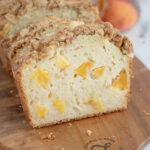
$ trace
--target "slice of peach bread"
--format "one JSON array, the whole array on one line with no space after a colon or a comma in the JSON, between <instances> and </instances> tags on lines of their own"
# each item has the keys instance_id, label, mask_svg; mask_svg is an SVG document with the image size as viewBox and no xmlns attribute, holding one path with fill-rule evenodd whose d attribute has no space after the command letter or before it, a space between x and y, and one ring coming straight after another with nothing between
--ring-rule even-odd
<instances>
[{"instance_id":1,"label":"slice of peach bread","mask_svg":"<svg viewBox=\"0 0 150 150\"><path fill-rule=\"evenodd\" d=\"M99 115L105 113L126 109L129 100L131 69L133 54L133 48L131 43L126 36L122 37L119 31L113 28L111 24L107 23L96 24L94 23L88 23L80 20L75 21L62 18L48 17L30 24L28 28L21 30L11 41L11 47L8 51L7 55L11 63L13 73L20 95L26 116L30 123L34 127L40 127L83 118Z\"/></svg>"}]
</instances>

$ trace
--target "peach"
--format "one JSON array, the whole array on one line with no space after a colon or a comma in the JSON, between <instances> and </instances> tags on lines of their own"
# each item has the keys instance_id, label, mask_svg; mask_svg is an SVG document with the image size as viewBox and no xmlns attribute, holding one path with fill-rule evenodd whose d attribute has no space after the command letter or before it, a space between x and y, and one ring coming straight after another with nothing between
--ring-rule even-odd
<instances>
[{"instance_id":1,"label":"peach","mask_svg":"<svg viewBox=\"0 0 150 150\"><path fill-rule=\"evenodd\" d=\"M136 23L138 19L138 13L136 9L132 4L125 0L107 0L103 5L104 8L102 14L103 14L102 19L104 21L110 22L117 28L122 31L124 31L128 30L133 27Z\"/></svg>"}]
</instances>

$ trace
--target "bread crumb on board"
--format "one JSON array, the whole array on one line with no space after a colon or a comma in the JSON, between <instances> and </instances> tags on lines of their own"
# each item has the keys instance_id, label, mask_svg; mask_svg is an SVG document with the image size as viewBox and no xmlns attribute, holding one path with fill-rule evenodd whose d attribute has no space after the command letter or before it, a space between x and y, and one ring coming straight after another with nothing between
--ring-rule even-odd
<instances>
[{"instance_id":1,"label":"bread crumb on board","mask_svg":"<svg viewBox=\"0 0 150 150\"><path fill-rule=\"evenodd\" d=\"M42 138L41 136L42 140L54 140L56 137L52 132L47 135L43 135Z\"/></svg>"},{"instance_id":2,"label":"bread crumb on board","mask_svg":"<svg viewBox=\"0 0 150 150\"><path fill-rule=\"evenodd\" d=\"M72 126L72 123L67 124L70 126Z\"/></svg>"},{"instance_id":3,"label":"bread crumb on board","mask_svg":"<svg viewBox=\"0 0 150 150\"><path fill-rule=\"evenodd\" d=\"M61 149L61 150L65 150L63 146Z\"/></svg>"},{"instance_id":4,"label":"bread crumb on board","mask_svg":"<svg viewBox=\"0 0 150 150\"><path fill-rule=\"evenodd\" d=\"M87 130L87 135L90 136L92 135L92 131L91 130Z\"/></svg>"},{"instance_id":5,"label":"bread crumb on board","mask_svg":"<svg viewBox=\"0 0 150 150\"><path fill-rule=\"evenodd\" d=\"M19 97L19 93L18 93L14 96L18 98Z\"/></svg>"}]
</instances>

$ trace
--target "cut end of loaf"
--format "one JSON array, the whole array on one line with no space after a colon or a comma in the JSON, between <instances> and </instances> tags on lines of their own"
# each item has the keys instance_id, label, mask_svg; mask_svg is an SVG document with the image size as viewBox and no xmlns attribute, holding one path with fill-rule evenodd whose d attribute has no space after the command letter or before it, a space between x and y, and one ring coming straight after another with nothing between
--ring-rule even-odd
<instances>
[{"instance_id":1,"label":"cut end of loaf","mask_svg":"<svg viewBox=\"0 0 150 150\"><path fill-rule=\"evenodd\" d=\"M47 55L41 60L37 60L31 59L28 64L23 65L18 79L20 83L20 88L22 89L24 107L25 111L29 111L27 117L31 122L32 127L39 127L66 121L88 117L95 115L101 114L123 109L127 107L128 98L130 83L130 58L127 56L122 54L121 50L112 42L106 37L101 36L97 34L92 35L79 35L68 44L59 46L51 46L47 47Z\"/></svg>"}]
</instances>

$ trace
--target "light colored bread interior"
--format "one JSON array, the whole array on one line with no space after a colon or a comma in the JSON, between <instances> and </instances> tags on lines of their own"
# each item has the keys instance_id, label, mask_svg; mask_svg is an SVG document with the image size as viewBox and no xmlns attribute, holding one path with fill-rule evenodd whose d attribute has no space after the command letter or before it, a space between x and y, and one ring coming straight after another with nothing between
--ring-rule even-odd
<instances>
[{"instance_id":1,"label":"light colored bread interior","mask_svg":"<svg viewBox=\"0 0 150 150\"><path fill-rule=\"evenodd\" d=\"M114 111L124 109L127 105L127 101L128 89L121 90L119 89L114 89L112 85L112 81L117 77L122 70L125 70L127 74L127 79L129 84L129 61L128 57L123 55L117 47L106 38L101 37L98 35L94 35L92 36L78 36L77 39L73 40L72 43L66 46L62 46L57 48L51 46L47 57L43 60L38 62L34 61L24 67L22 71L22 77L21 82L24 92L31 119L33 124L37 126L42 126L46 124L51 124L59 122L61 120L68 120L72 119L81 118L95 114ZM39 68L48 73L50 77L50 81L45 89L31 76L39 69ZM79 67L83 63L93 60L93 66L88 70L87 75L85 79L79 75L76 76L75 69ZM64 70L62 70L58 67L56 59L63 55L66 58L70 65L69 67ZM45 114L46 118L39 117L36 109L36 105L42 106L44 108L49 111ZM105 65L105 71L101 77L95 77L92 70L101 67ZM64 112L60 113L54 104L55 99L58 99L63 102L60 107L63 107L64 103ZM102 108L100 109L90 103L91 99L99 100L95 98L98 95ZM50 57L55 54L53 58ZM49 97L50 92L52 95Z\"/></svg>"}]
</instances>

